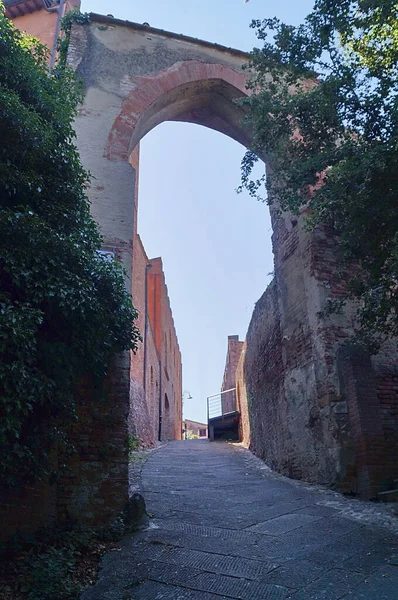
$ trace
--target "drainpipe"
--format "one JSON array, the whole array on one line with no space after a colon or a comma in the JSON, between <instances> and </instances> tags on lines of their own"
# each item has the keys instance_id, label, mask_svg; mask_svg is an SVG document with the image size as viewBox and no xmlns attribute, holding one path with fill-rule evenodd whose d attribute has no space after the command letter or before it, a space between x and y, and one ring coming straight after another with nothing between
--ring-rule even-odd
<instances>
[{"instance_id":1,"label":"drainpipe","mask_svg":"<svg viewBox=\"0 0 398 600\"><path fill-rule=\"evenodd\" d=\"M46 0L42 0L43 6L47 12L52 13L57 12L58 14L54 36L54 40L52 49L51 54L49 66L49 71L51 72L54 66L57 49L57 45L60 32L61 22L63 15L65 3L66 0L60 0L58 7L47 7L48 2Z\"/></svg>"},{"instance_id":2,"label":"drainpipe","mask_svg":"<svg viewBox=\"0 0 398 600\"><path fill-rule=\"evenodd\" d=\"M147 339L149 326L148 305L148 270L153 266L150 264L145 265L145 290L144 294L145 298L144 300L145 310L145 314L144 337L144 343L143 376L143 384L144 392L146 392L147 358Z\"/></svg>"}]
</instances>

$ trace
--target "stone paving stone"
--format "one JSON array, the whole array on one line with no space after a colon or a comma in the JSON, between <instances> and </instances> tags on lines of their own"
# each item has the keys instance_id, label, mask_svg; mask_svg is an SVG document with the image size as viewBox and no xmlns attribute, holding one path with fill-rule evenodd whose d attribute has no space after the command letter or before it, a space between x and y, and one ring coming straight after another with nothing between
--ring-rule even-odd
<instances>
[{"instance_id":1,"label":"stone paving stone","mask_svg":"<svg viewBox=\"0 0 398 600\"><path fill-rule=\"evenodd\" d=\"M389 565L380 569L368 577L348 594L342 598L344 598L351 600L396 600L398 597L398 567Z\"/></svg>"},{"instance_id":2,"label":"stone paving stone","mask_svg":"<svg viewBox=\"0 0 398 600\"><path fill-rule=\"evenodd\" d=\"M325 536L321 537L314 532L309 532L305 535L300 535L300 529L280 536L265 536L257 543L247 547L242 550L241 555L249 558L253 558L259 560L275 560L278 562L284 562L306 556L318 550L321 550L333 538Z\"/></svg>"},{"instance_id":3,"label":"stone paving stone","mask_svg":"<svg viewBox=\"0 0 398 600\"><path fill-rule=\"evenodd\" d=\"M182 548L173 548L158 552L156 555L156 560L170 564L179 565L205 571L237 577L243 577L248 579L259 580L277 566L277 564L264 561L249 560L239 557L227 556L208 553ZM151 556L155 556L154 552Z\"/></svg>"},{"instance_id":4,"label":"stone paving stone","mask_svg":"<svg viewBox=\"0 0 398 600\"><path fill-rule=\"evenodd\" d=\"M385 566L389 563L394 565L394 561L398 566L398 544L390 544L378 543L369 548L367 551L356 555L349 559L344 561L344 569L367 573L371 573L376 570ZM398 597L398 589L397 591L397 599Z\"/></svg>"},{"instance_id":5,"label":"stone paving stone","mask_svg":"<svg viewBox=\"0 0 398 600\"><path fill-rule=\"evenodd\" d=\"M258 523L270 520L283 515L291 513L296 510L304 507L308 504L308 500L304 498L300 497L298 498L292 499L287 502L277 502L277 504L271 505L268 504L269 500L265 500L262 507L259 512L258 519Z\"/></svg>"},{"instance_id":6,"label":"stone paving stone","mask_svg":"<svg viewBox=\"0 0 398 600\"><path fill-rule=\"evenodd\" d=\"M352 519L339 516L334 516L332 517L324 518L316 523L315 528L303 527L300 531L310 530L315 530L320 535L326 534L330 534L334 536L339 536L351 533L361 528L362 527L361 523Z\"/></svg>"},{"instance_id":7,"label":"stone paving stone","mask_svg":"<svg viewBox=\"0 0 398 600\"><path fill-rule=\"evenodd\" d=\"M252 543L261 538L257 535L248 531L234 530L226 528L214 527L181 522L173 523L166 521L160 522L161 528L168 530L180 532L186 534L191 535L234 540L239 544Z\"/></svg>"},{"instance_id":8,"label":"stone paving stone","mask_svg":"<svg viewBox=\"0 0 398 600\"><path fill-rule=\"evenodd\" d=\"M204 592L186 589L151 581L147 581L135 589L131 591L130 595L126 594L124 600L215 600L215 595ZM217 596L217 599L220 600L224 596ZM95 600L102 600L103 597L99 597Z\"/></svg>"},{"instance_id":9,"label":"stone paving stone","mask_svg":"<svg viewBox=\"0 0 398 600\"><path fill-rule=\"evenodd\" d=\"M319 565L304 559L299 559L295 560L290 560L269 573L262 581L282 585L293 588L300 588L308 584L322 576L330 568L328 567Z\"/></svg>"},{"instance_id":10,"label":"stone paving stone","mask_svg":"<svg viewBox=\"0 0 398 600\"><path fill-rule=\"evenodd\" d=\"M257 581L250 581L233 577L218 576L208 573L203 573L196 576L190 581L190 585L196 589L200 589L204 591L226 596L230 598L246 600L284 600L292 590L278 585L255 582Z\"/></svg>"},{"instance_id":11,"label":"stone paving stone","mask_svg":"<svg viewBox=\"0 0 398 600\"><path fill-rule=\"evenodd\" d=\"M245 529L248 525L252 525L254 521L250 516L247 522L234 521L228 516L225 513L221 515L215 511L211 513L200 513L180 511L176 511L171 513L167 514L167 521L176 523L183 522L190 524L207 526L212 527L217 527L233 529L237 530L241 529ZM165 515L154 515L154 522L157 523L157 519L165 518Z\"/></svg>"},{"instance_id":12,"label":"stone paving stone","mask_svg":"<svg viewBox=\"0 0 398 600\"><path fill-rule=\"evenodd\" d=\"M328 564L332 567L341 565L343 561L367 551L376 543L382 540L386 533L375 528L366 527L362 527L350 533L339 537L328 543L321 548L309 554L307 558L312 561L322 564Z\"/></svg>"},{"instance_id":13,"label":"stone paving stone","mask_svg":"<svg viewBox=\"0 0 398 600\"><path fill-rule=\"evenodd\" d=\"M83 593L81 600L218 600L222 598L250 600L291 598L295 600L336 600L353 598L357 600L398 600L396 577L398 566L397 538L376 527L365 525L324 504L328 493L267 474L251 464L245 451L237 451L226 444L212 444L205 442L172 442L153 454L143 468L143 480L148 509L156 514L148 529L126 539L115 552L110 552L103 558L98 583ZM253 525L261 524L274 529L272 534L252 531Z\"/></svg>"},{"instance_id":14,"label":"stone paving stone","mask_svg":"<svg viewBox=\"0 0 398 600\"><path fill-rule=\"evenodd\" d=\"M256 524L248 529L251 531L273 535L279 535L298 528L312 522L321 520L323 518L306 514L299 514L295 512L295 513L286 514L262 523Z\"/></svg>"},{"instance_id":15,"label":"stone paving stone","mask_svg":"<svg viewBox=\"0 0 398 600\"><path fill-rule=\"evenodd\" d=\"M244 556L243 548L234 539L230 539L198 536L182 534L177 532L160 530L154 530L147 533L146 538L150 543L157 544L165 544L187 548L201 551L234 556ZM253 535L253 540L245 539L245 544L253 544L258 540Z\"/></svg>"},{"instance_id":16,"label":"stone paving stone","mask_svg":"<svg viewBox=\"0 0 398 600\"><path fill-rule=\"evenodd\" d=\"M339 600L344 597L350 592L352 592L359 583L364 580L364 574L349 572L342 569L333 569L328 571L318 579L290 596L294 600ZM376 597L368 600L380 600Z\"/></svg>"},{"instance_id":17,"label":"stone paving stone","mask_svg":"<svg viewBox=\"0 0 398 600\"><path fill-rule=\"evenodd\" d=\"M190 567L183 567L180 565L172 565L156 561L150 561L142 565L142 567L138 572L138 580L151 580L170 585L173 585L190 588L201 589L191 585L192 579L202 573L198 570L193 569Z\"/></svg>"},{"instance_id":18,"label":"stone paving stone","mask_svg":"<svg viewBox=\"0 0 398 600\"><path fill-rule=\"evenodd\" d=\"M334 516L339 514L340 510L335 508L318 504L311 504L313 505L308 505L295 511L295 513L304 514L319 516Z\"/></svg>"}]
</instances>

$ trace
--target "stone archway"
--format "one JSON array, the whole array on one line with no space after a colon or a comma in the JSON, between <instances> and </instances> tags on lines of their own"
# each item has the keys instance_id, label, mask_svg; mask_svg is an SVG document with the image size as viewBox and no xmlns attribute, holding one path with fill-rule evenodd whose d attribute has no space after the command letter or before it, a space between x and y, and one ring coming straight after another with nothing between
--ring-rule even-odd
<instances>
[{"instance_id":1,"label":"stone archway","mask_svg":"<svg viewBox=\"0 0 398 600\"><path fill-rule=\"evenodd\" d=\"M139 141L149 131L164 120L177 120L200 124L215 129L245 145L250 142L241 122L243 115L242 109L233 101L245 94L245 75L241 67L249 59L245 53L158 30L92 14L90 24L73 26L68 55L69 62L83 82L85 97L76 122L77 143L83 164L93 175L89 193L93 215L99 224L104 238L104 250L112 252L123 261L128 275L127 284L131 290L136 253L138 196ZM125 354L113 372L108 404L101 407L92 430L76 432L76 446L80 448L82 442L95 448L94 437L99 435L112 444L114 455L108 459L101 458L101 470L87 463L84 453L79 463L79 473L89 473L91 478L76 476L68 501L70 516L76 514L78 508L91 510L99 497L103 499L101 510L96 512L101 518L107 509L112 513L127 500L127 460L122 432L127 436L127 417L131 392L135 405L140 393L130 385L131 357ZM168 374L161 368L159 372L159 397L172 394L172 389L166 390ZM157 285L150 278L162 275L153 266L148 272L148 289ZM182 415L172 411L170 402L170 423L181 419ZM153 415L156 420L165 409L159 404ZM108 473L109 487L105 490L102 479ZM172 368L172 352L164 361ZM168 435L178 437L182 431L170 431Z\"/></svg>"},{"instance_id":2,"label":"stone archway","mask_svg":"<svg viewBox=\"0 0 398 600\"><path fill-rule=\"evenodd\" d=\"M275 278L256 305L247 338L239 402L245 402L244 386L251 406L252 449L273 467L290 476L339 486L343 489L357 491L359 466L355 445L362 434L365 410L349 415L350 398L341 396L341 370L336 359L338 349L349 337L353 329L353 317L348 313L334 318L321 315L328 295L338 297L342 288L336 274L335 242L324 230L309 234L302 229L300 219L272 210ZM172 33L92 14L90 24L73 26L68 60L83 81L86 96L76 122L78 147L84 165L94 176L89 191L93 215L99 224L104 238L104 249L114 252L124 263L129 277L127 284L131 288L138 205L139 140L151 129L165 120L179 120L204 125L229 136L246 146L250 145L250 134L242 125L243 109L233 101L245 94L246 71L242 68L249 58L245 53ZM114 429L103 436L119 431L114 460L104 465L102 470L111 473L116 485L105 501L105 508L113 510L125 502L127 491L127 458L121 442L123 434L127 435L126 422L129 400L130 357L125 355L114 372L109 404L100 417L111 412L115 420ZM96 493L101 498L102 488L94 473L84 502L89 508ZM371 442L380 442L382 426L380 419ZM365 495L373 494L369 476L363 487ZM74 489L74 499L79 498L81 486L78 481ZM112 469L116 462L119 466L114 477Z\"/></svg>"}]
</instances>

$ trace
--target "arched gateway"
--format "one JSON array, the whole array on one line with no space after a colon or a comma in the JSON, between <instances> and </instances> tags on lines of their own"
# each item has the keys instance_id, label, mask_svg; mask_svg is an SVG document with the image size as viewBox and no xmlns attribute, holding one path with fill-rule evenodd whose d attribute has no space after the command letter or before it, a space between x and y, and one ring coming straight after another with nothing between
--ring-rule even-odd
<instances>
[{"instance_id":1,"label":"arched gateway","mask_svg":"<svg viewBox=\"0 0 398 600\"><path fill-rule=\"evenodd\" d=\"M342 489L373 497L383 477L393 475L393 459L388 451L388 419L383 420L380 390L396 375L381 357L372 360L342 346L353 332L353 320L349 314L330 317L321 315L328 297L339 297L344 291L344 284L338 279L334 240L325 230L307 234L290 214L272 213L275 278L256 306L249 329L241 366L240 396L241 410L245 413L248 399L252 449L273 467L291 476L338 486ZM172 33L97 15L91 15L91 24L73 27L68 59L85 84L85 100L76 123L79 150L84 164L94 176L90 192L93 213L104 235L106 249L115 251L123 260L130 274L133 267L133 243L136 233L138 146L141 138L156 125L167 120L178 120L200 124L224 133L246 146L250 145L250 134L242 125L243 109L234 101L246 93L247 72L241 68L249 59L245 53ZM125 371L119 368L118 390L126 389L118 399L128 410L128 364Z\"/></svg>"},{"instance_id":2,"label":"arched gateway","mask_svg":"<svg viewBox=\"0 0 398 600\"><path fill-rule=\"evenodd\" d=\"M247 424L250 420L250 447L272 467L290 476L332 485L370 497L378 491L382 480L397 476L398 452L395 436L398 427L396 352L391 350L388 362L381 356L371 359L343 346L354 330L350 314L326 316L322 313L328 297L337 298L344 292L344 284L338 279L334 240L326 231L304 232L299 220L272 210L275 277L255 307L238 371L239 402L245 425L244 438L248 438ZM165 120L177 120L200 124L224 133L246 146L250 145L250 134L242 125L243 111L234 100L244 95L247 72L241 69L249 58L245 53L187 37L99 15L90 15L90 23L73 26L67 60L84 83L84 101L76 121L77 143L84 166L93 176L89 191L93 215L99 224L104 238L104 250L113 252L124 262L132 286L137 237L139 142L146 133ZM131 378L134 360L127 354L118 359L109 382L107 402L93 402L90 389L82 392L81 412L83 417L73 433L80 454L74 457L69 478L57 485L56 510L69 516L82 516L98 522L123 506L127 498L128 482L126 440L130 399L136 400ZM162 374L150 371L158 395L171 393L162 390ZM49 492L49 512L54 511L54 494ZM159 263L155 274L162 275Z\"/></svg>"}]
</instances>

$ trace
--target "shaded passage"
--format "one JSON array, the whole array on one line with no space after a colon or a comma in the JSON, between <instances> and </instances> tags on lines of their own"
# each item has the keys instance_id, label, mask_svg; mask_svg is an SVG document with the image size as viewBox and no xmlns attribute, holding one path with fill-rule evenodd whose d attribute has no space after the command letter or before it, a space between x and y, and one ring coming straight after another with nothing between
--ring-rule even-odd
<instances>
[{"instance_id":1,"label":"shaded passage","mask_svg":"<svg viewBox=\"0 0 398 600\"><path fill-rule=\"evenodd\" d=\"M141 485L151 519L149 528L126 539L119 550L110 553L104 557L98 583L83 593L82 600L205 600L224 598L251 600L338 600L344 598L353 600L390 600L397 597L398 581L398 537L383 528L364 524L360 520L347 517L339 510L328 505L331 494L263 471L249 452L224 443L210 443L206 441L170 442L153 454L143 469Z\"/></svg>"}]
</instances>

